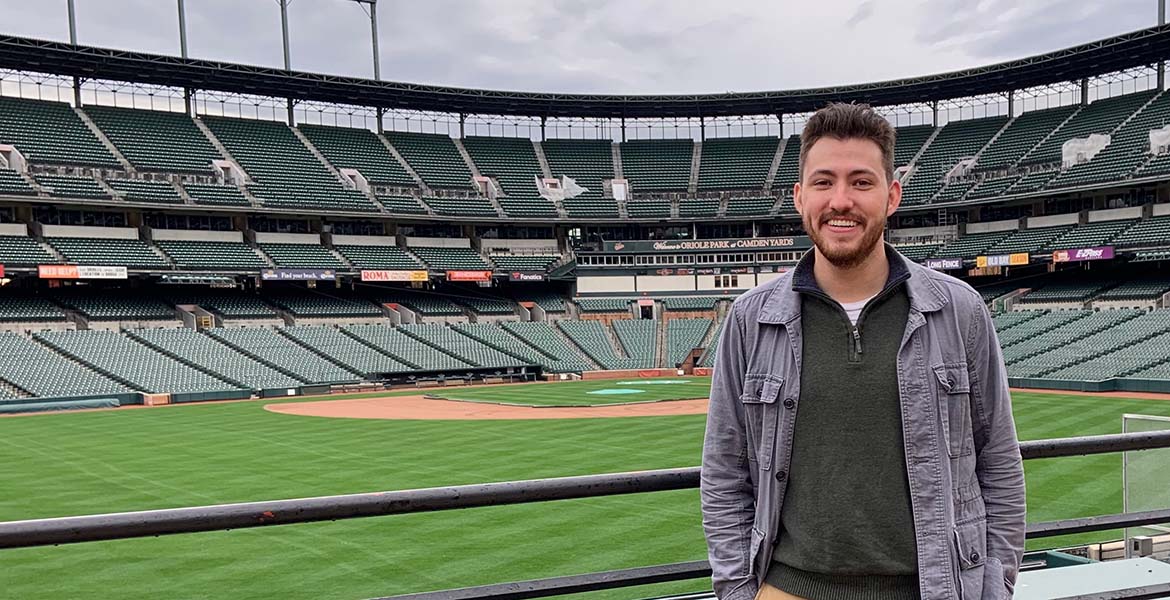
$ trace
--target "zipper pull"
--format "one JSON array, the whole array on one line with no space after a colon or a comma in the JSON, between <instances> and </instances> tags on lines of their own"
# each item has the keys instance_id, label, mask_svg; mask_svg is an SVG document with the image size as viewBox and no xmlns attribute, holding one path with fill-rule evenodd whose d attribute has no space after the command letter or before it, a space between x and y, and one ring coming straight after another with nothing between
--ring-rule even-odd
<instances>
[{"instance_id":1,"label":"zipper pull","mask_svg":"<svg viewBox=\"0 0 1170 600\"><path fill-rule=\"evenodd\" d=\"M856 352L859 356L862 352L861 341L859 331L855 325L852 330L852 334L855 345Z\"/></svg>"}]
</instances>

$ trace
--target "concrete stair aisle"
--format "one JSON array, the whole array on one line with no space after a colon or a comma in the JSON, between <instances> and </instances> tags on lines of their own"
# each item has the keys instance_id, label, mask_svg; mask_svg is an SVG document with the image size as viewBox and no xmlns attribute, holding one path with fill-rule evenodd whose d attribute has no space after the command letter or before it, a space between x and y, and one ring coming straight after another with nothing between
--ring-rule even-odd
<instances>
[{"instance_id":1,"label":"concrete stair aisle","mask_svg":"<svg viewBox=\"0 0 1170 600\"><path fill-rule=\"evenodd\" d=\"M0 379L0 389L8 393L5 395L17 398L32 398L34 395L26 391L21 388L2 379Z\"/></svg>"},{"instance_id":2,"label":"concrete stair aisle","mask_svg":"<svg viewBox=\"0 0 1170 600\"><path fill-rule=\"evenodd\" d=\"M691 168L688 183L688 193L693 194L697 191L697 186L701 164L702 146L702 141L694 141L693 146Z\"/></svg>"},{"instance_id":3,"label":"concrete stair aisle","mask_svg":"<svg viewBox=\"0 0 1170 600\"><path fill-rule=\"evenodd\" d=\"M654 364L658 367L671 367L674 365L666 365L667 354L666 350L667 344L667 321L663 320L656 320L656 336L655 359Z\"/></svg>"},{"instance_id":4,"label":"concrete stair aisle","mask_svg":"<svg viewBox=\"0 0 1170 600\"><path fill-rule=\"evenodd\" d=\"M430 189L420 176L383 134L377 133L376 137L412 178L416 183L425 196L432 193Z\"/></svg>"},{"instance_id":5,"label":"concrete stair aisle","mask_svg":"<svg viewBox=\"0 0 1170 600\"><path fill-rule=\"evenodd\" d=\"M1011 165L1013 167L1017 166L1023 162L1035 149L1043 145L1049 139L1057 133L1061 131L1065 125L1077 116L1087 105L1082 105L1065 118L1062 122L1050 131L1034 145L1026 150L1016 162Z\"/></svg>"},{"instance_id":6,"label":"concrete stair aisle","mask_svg":"<svg viewBox=\"0 0 1170 600\"><path fill-rule=\"evenodd\" d=\"M614 169L614 177L620 179L624 178L624 170L622 162L622 157L620 149L620 143L615 142L611 145L612 155L612 161Z\"/></svg>"},{"instance_id":7,"label":"concrete stair aisle","mask_svg":"<svg viewBox=\"0 0 1170 600\"><path fill-rule=\"evenodd\" d=\"M554 176L551 171L551 168L548 162L542 146L541 142L533 140L532 143L533 144L534 152L541 167L542 174L544 178L551 178Z\"/></svg>"},{"instance_id":8,"label":"concrete stair aisle","mask_svg":"<svg viewBox=\"0 0 1170 600\"><path fill-rule=\"evenodd\" d=\"M788 141L787 137L781 136L778 144L777 149L769 168L764 185L764 191L771 190L775 182L775 179L785 151Z\"/></svg>"},{"instance_id":9,"label":"concrete stair aisle","mask_svg":"<svg viewBox=\"0 0 1170 600\"><path fill-rule=\"evenodd\" d=\"M125 157L92 120L81 108L74 106L72 109L87 127L116 159L128 173L137 173L136 169Z\"/></svg>"},{"instance_id":10,"label":"concrete stair aisle","mask_svg":"<svg viewBox=\"0 0 1170 600\"><path fill-rule=\"evenodd\" d=\"M472 175L477 177L482 176L480 171L464 145L461 139L456 138L452 138L452 140Z\"/></svg>"},{"instance_id":11,"label":"concrete stair aisle","mask_svg":"<svg viewBox=\"0 0 1170 600\"><path fill-rule=\"evenodd\" d=\"M574 349L584 361L591 365L596 370L606 370L595 360L578 344L569 336L562 331L555 323L550 323L549 326L561 339L568 347Z\"/></svg>"}]
</instances>

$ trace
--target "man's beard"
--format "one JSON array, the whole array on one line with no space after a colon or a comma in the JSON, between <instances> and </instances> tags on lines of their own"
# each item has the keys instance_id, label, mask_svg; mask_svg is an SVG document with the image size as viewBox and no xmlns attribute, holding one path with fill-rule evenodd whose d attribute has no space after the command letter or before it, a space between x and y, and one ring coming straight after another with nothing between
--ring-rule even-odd
<instances>
[{"instance_id":1,"label":"man's beard","mask_svg":"<svg viewBox=\"0 0 1170 600\"><path fill-rule=\"evenodd\" d=\"M871 254L882 240L885 226L884 220L871 226L861 217L844 214L832 213L821 219L820 225L825 225L830 220L837 218L847 218L858 223L857 227L866 228L856 246L852 247L833 247L821 236L820 227L813 227L809 222L809 218L805 217L803 226L821 255L832 265L841 269L849 269L857 267Z\"/></svg>"}]
</instances>

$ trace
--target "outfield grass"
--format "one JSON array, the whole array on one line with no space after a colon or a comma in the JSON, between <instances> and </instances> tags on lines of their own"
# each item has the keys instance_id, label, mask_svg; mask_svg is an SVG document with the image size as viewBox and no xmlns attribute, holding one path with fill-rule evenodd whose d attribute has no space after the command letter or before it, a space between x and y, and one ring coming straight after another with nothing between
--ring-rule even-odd
<instances>
[{"instance_id":1,"label":"outfield grass","mask_svg":"<svg viewBox=\"0 0 1170 600\"><path fill-rule=\"evenodd\" d=\"M310 418L264 412L265 401L0 418L0 520L6 520L572 475L692 466L699 463L704 416L522 421L394 421ZM28 599L69 598L360 598L705 558L696 490L144 539L0 551L0 597ZM1121 510L1120 455L1028 461L1029 519L1034 521L1117 512ZM1122 412L1170 415L1170 402L1040 394L1015 394L1015 410L1022 440L1118 432ZM513 402L539 403L568 388L558 384L457 390L505 397ZM639 589L645 595L702 589L703 581ZM1030 547L1052 547L1056 540L1039 540ZM629 597L629 590L594 597Z\"/></svg>"}]
</instances>

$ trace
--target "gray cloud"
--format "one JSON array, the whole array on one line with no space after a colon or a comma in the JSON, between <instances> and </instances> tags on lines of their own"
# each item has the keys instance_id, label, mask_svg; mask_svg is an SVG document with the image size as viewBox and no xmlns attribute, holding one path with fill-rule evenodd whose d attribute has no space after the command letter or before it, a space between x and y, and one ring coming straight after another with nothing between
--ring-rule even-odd
<instances>
[{"instance_id":1,"label":"gray cloud","mask_svg":"<svg viewBox=\"0 0 1170 600\"><path fill-rule=\"evenodd\" d=\"M859 5L851 17L845 23L847 28L852 29L859 25L871 17L874 11L874 4L873 0L867 0Z\"/></svg>"},{"instance_id":2,"label":"gray cloud","mask_svg":"<svg viewBox=\"0 0 1170 600\"><path fill-rule=\"evenodd\" d=\"M393 80L484 88L577 92L640 93L722 92L811 87L929 74L1052 50L1153 24L1155 7L1147 0L1121 0L1104 4L1054 0L1019 3L1002 0L891 0L844 3L781 3L765 0L590 0L429 0L380 3L382 77ZM274 0L186 0L191 56L267 66L282 65L279 8ZM295 0L289 10L293 69L356 76L372 76L368 19L359 6L346 0ZM174 0L78 0L80 43L172 54L179 52ZM1 32L53 39L67 39L65 0L0 0Z\"/></svg>"}]
</instances>

